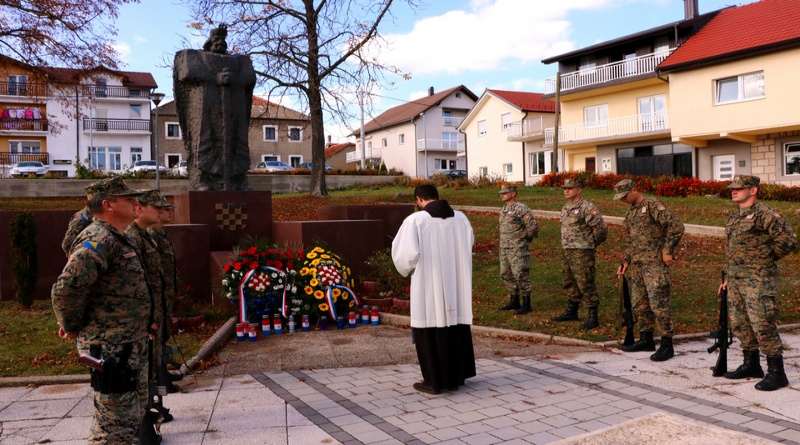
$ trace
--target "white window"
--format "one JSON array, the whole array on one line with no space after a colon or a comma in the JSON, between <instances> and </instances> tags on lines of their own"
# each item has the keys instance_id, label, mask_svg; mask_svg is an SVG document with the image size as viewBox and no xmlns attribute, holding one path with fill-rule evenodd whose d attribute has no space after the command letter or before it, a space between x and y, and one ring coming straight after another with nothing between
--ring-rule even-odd
<instances>
[{"instance_id":1,"label":"white window","mask_svg":"<svg viewBox=\"0 0 800 445\"><path fill-rule=\"evenodd\" d=\"M300 155L290 155L289 158L289 163L292 167L296 168L300 166L301 163L302 165L303 157Z\"/></svg>"},{"instance_id":2,"label":"white window","mask_svg":"<svg viewBox=\"0 0 800 445\"><path fill-rule=\"evenodd\" d=\"M551 171L552 150L546 151L530 153L530 176L537 176L546 174Z\"/></svg>"},{"instance_id":3,"label":"white window","mask_svg":"<svg viewBox=\"0 0 800 445\"><path fill-rule=\"evenodd\" d=\"M8 87L8 95L27 95L27 76L21 75L7 75Z\"/></svg>"},{"instance_id":4,"label":"white window","mask_svg":"<svg viewBox=\"0 0 800 445\"><path fill-rule=\"evenodd\" d=\"M266 154L268 155L262 155L262 162L273 161L280 161L280 156L278 155Z\"/></svg>"},{"instance_id":5,"label":"white window","mask_svg":"<svg viewBox=\"0 0 800 445\"><path fill-rule=\"evenodd\" d=\"M487 177L488 175L488 167L479 167L479 175L482 177Z\"/></svg>"},{"instance_id":6,"label":"white window","mask_svg":"<svg viewBox=\"0 0 800 445\"><path fill-rule=\"evenodd\" d=\"M141 105L139 104L131 104L130 106L130 110L129 114L131 119L140 119L141 117Z\"/></svg>"},{"instance_id":7,"label":"white window","mask_svg":"<svg viewBox=\"0 0 800 445\"><path fill-rule=\"evenodd\" d=\"M90 167L95 170L106 170L106 147L89 147Z\"/></svg>"},{"instance_id":8,"label":"white window","mask_svg":"<svg viewBox=\"0 0 800 445\"><path fill-rule=\"evenodd\" d=\"M290 141L297 142L302 141L303 135L302 137L303 132L302 127L289 127L288 130L288 138Z\"/></svg>"},{"instance_id":9,"label":"white window","mask_svg":"<svg viewBox=\"0 0 800 445\"><path fill-rule=\"evenodd\" d=\"M373 148L372 145L372 141L368 141L367 144L367 148L371 150Z\"/></svg>"},{"instance_id":10,"label":"white window","mask_svg":"<svg viewBox=\"0 0 800 445\"><path fill-rule=\"evenodd\" d=\"M131 165L132 165L136 162L142 160L142 156L143 150L141 147L131 147Z\"/></svg>"},{"instance_id":11,"label":"white window","mask_svg":"<svg viewBox=\"0 0 800 445\"><path fill-rule=\"evenodd\" d=\"M41 141L30 141L10 140L9 143L9 149L10 153L41 153Z\"/></svg>"},{"instance_id":12,"label":"white window","mask_svg":"<svg viewBox=\"0 0 800 445\"><path fill-rule=\"evenodd\" d=\"M263 126L263 140L266 141L277 141L277 126L265 126L267 125Z\"/></svg>"},{"instance_id":13,"label":"white window","mask_svg":"<svg viewBox=\"0 0 800 445\"><path fill-rule=\"evenodd\" d=\"M507 130L509 127L511 123L511 113L503 113L502 112L501 117L502 130Z\"/></svg>"},{"instance_id":14,"label":"white window","mask_svg":"<svg viewBox=\"0 0 800 445\"><path fill-rule=\"evenodd\" d=\"M789 143L785 144L784 149L785 162L784 165L785 171L785 175L800 175L800 142L793 143Z\"/></svg>"},{"instance_id":15,"label":"white window","mask_svg":"<svg viewBox=\"0 0 800 445\"><path fill-rule=\"evenodd\" d=\"M666 109L666 99L665 95L656 95L647 97L639 98L638 102L639 110L639 131L645 132L648 131L658 131L668 129Z\"/></svg>"},{"instance_id":16,"label":"white window","mask_svg":"<svg viewBox=\"0 0 800 445\"><path fill-rule=\"evenodd\" d=\"M89 147L90 162L90 166L92 169L103 170L120 171L122 169L121 158L122 147Z\"/></svg>"},{"instance_id":17,"label":"white window","mask_svg":"<svg viewBox=\"0 0 800 445\"><path fill-rule=\"evenodd\" d=\"M442 149L451 150L457 150L458 146L458 133L454 132L442 132Z\"/></svg>"},{"instance_id":18,"label":"white window","mask_svg":"<svg viewBox=\"0 0 800 445\"><path fill-rule=\"evenodd\" d=\"M387 138L382 138L381 143L382 148L386 148L388 144Z\"/></svg>"},{"instance_id":19,"label":"white window","mask_svg":"<svg viewBox=\"0 0 800 445\"><path fill-rule=\"evenodd\" d=\"M403 134L399 134L399 144L402 145L405 143L405 135Z\"/></svg>"},{"instance_id":20,"label":"white window","mask_svg":"<svg viewBox=\"0 0 800 445\"><path fill-rule=\"evenodd\" d=\"M601 105L587 107L584 109L584 113L585 125L587 128L600 126L604 126L608 124L608 104L603 104Z\"/></svg>"},{"instance_id":21,"label":"white window","mask_svg":"<svg viewBox=\"0 0 800 445\"><path fill-rule=\"evenodd\" d=\"M511 163L507 163L509 164L503 164L503 169L506 175L507 174L512 174L513 172L513 164Z\"/></svg>"},{"instance_id":22,"label":"white window","mask_svg":"<svg viewBox=\"0 0 800 445\"><path fill-rule=\"evenodd\" d=\"M108 164L109 166L109 170L118 171L122 169L121 159L122 149L121 147L108 147L108 154L109 160Z\"/></svg>"},{"instance_id":23,"label":"white window","mask_svg":"<svg viewBox=\"0 0 800 445\"><path fill-rule=\"evenodd\" d=\"M94 94L98 97L106 97L106 91L107 79L103 78L98 78L94 87Z\"/></svg>"},{"instance_id":24,"label":"white window","mask_svg":"<svg viewBox=\"0 0 800 445\"><path fill-rule=\"evenodd\" d=\"M166 122L165 125L166 136L165 134L166 139L179 139L182 137L180 127L178 123L174 122Z\"/></svg>"},{"instance_id":25,"label":"white window","mask_svg":"<svg viewBox=\"0 0 800 445\"><path fill-rule=\"evenodd\" d=\"M477 123L478 136L482 136L487 134L487 127L486 120L479 120Z\"/></svg>"},{"instance_id":26,"label":"white window","mask_svg":"<svg viewBox=\"0 0 800 445\"><path fill-rule=\"evenodd\" d=\"M720 104L744 101L763 98L765 96L764 73L762 72L753 73L716 80L715 97L715 103Z\"/></svg>"}]
</instances>

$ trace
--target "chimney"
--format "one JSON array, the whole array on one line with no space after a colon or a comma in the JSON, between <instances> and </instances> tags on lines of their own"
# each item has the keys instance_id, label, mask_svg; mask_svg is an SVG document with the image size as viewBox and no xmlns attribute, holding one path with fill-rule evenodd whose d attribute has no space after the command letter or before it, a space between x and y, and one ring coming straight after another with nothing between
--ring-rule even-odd
<instances>
[{"instance_id":1,"label":"chimney","mask_svg":"<svg viewBox=\"0 0 800 445\"><path fill-rule=\"evenodd\" d=\"M430 86L428 90L428 94L429 96L433 96L434 94L434 87Z\"/></svg>"},{"instance_id":2,"label":"chimney","mask_svg":"<svg viewBox=\"0 0 800 445\"><path fill-rule=\"evenodd\" d=\"M684 19L687 20L694 18L699 14L699 8L698 4L699 0L684 0Z\"/></svg>"}]
</instances>

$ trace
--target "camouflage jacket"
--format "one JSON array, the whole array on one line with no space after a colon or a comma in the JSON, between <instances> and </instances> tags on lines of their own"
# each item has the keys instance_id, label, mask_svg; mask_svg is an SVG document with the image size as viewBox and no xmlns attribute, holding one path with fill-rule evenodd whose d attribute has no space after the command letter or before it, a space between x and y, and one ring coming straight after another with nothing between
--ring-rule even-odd
<instances>
[{"instance_id":1,"label":"camouflage jacket","mask_svg":"<svg viewBox=\"0 0 800 445\"><path fill-rule=\"evenodd\" d=\"M565 249L594 249L600 245L606 240L608 233L608 228L602 216L596 206L582 198L578 202L574 203L567 202L562 208L561 213L561 235L562 247Z\"/></svg>"},{"instance_id":2,"label":"camouflage jacket","mask_svg":"<svg viewBox=\"0 0 800 445\"><path fill-rule=\"evenodd\" d=\"M147 230L142 228L134 221L128 227L125 232L131 239L139 252L142 263L144 267L148 286L150 288L153 304L153 322L160 326L164 318L164 282L162 273L160 256L158 252L158 248L155 241Z\"/></svg>"},{"instance_id":3,"label":"camouflage jacket","mask_svg":"<svg viewBox=\"0 0 800 445\"><path fill-rule=\"evenodd\" d=\"M160 259L164 283L164 296L167 312L167 317L171 317L171 307L177 295L177 270L176 259L173 240L163 228L159 230L151 226L148 230L148 232L156 242Z\"/></svg>"},{"instance_id":4,"label":"camouflage jacket","mask_svg":"<svg viewBox=\"0 0 800 445\"><path fill-rule=\"evenodd\" d=\"M672 255L685 230L684 225L677 216L660 202L650 197L645 196L643 200L638 204L631 205L625 217L624 222L625 229L628 236L628 243L625 255L625 260L628 264L635 263L641 263L662 262L662 254Z\"/></svg>"},{"instance_id":5,"label":"camouflage jacket","mask_svg":"<svg viewBox=\"0 0 800 445\"><path fill-rule=\"evenodd\" d=\"M725 226L727 240L725 274L732 277L743 278L754 276L765 277L778 277L778 267L776 262L797 248L798 244L794 234L788 222L774 209L757 201L752 206L740 209L729 216Z\"/></svg>"},{"instance_id":6,"label":"camouflage jacket","mask_svg":"<svg viewBox=\"0 0 800 445\"><path fill-rule=\"evenodd\" d=\"M517 201L510 205L504 205L501 210L499 220L500 248L518 248L527 247L532 240L537 237L539 230L537 220L529 208L524 204Z\"/></svg>"},{"instance_id":7,"label":"camouflage jacket","mask_svg":"<svg viewBox=\"0 0 800 445\"><path fill-rule=\"evenodd\" d=\"M146 284L144 270L134 245L130 239L105 221L94 219L93 223L78 235L66 265L53 287L51 295L56 318L66 332L78 332L78 341L88 344L119 344L141 340L148 335L148 327L151 322L151 298Z\"/></svg>"},{"instance_id":8,"label":"camouflage jacket","mask_svg":"<svg viewBox=\"0 0 800 445\"><path fill-rule=\"evenodd\" d=\"M73 244L79 234L92 223L92 215L87 206L85 208L74 214L69 221L68 228L64 236L62 243L62 249L68 257Z\"/></svg>"}]
</instances>

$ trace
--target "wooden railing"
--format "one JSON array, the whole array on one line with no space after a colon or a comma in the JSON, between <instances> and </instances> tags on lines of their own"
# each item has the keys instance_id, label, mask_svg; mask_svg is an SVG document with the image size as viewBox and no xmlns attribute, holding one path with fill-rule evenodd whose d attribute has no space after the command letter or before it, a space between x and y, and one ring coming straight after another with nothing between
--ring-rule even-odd
<instances>
[{"instance_id":1,"label":"wooden railing","mask_svg":"<svg viewBox=\"0 0 800 445\"><path fill-rule=\"evenodd\" d=\"M20 153L0 152L0 165L10 165L25 161L36 161L41 162L46 165L50 164L49 163L49 153Z\"/></svg>"},{"instance_id":2,"label":"wooden railing","mask_svg":"<svg viewBox=\"0 0 800 445\"><path fill-rule=\"evenodd\" d=\"M47 119L30 119L8 118L2 118L0 121L0 131L6 130L23 131L48 131L49 128Z\"/></svg>"},{"instance_id":3,"label":"wooden railing","mask_svg":"<svg viewBox=\"0 0 800 445\"><path fill-rule=\"evenodd\" d=\"M14 82L0 82L0 96L40 96L38 97L46 96L47 90L47 85L45 84L24 83Z\"/></svg>"}]
</instances>

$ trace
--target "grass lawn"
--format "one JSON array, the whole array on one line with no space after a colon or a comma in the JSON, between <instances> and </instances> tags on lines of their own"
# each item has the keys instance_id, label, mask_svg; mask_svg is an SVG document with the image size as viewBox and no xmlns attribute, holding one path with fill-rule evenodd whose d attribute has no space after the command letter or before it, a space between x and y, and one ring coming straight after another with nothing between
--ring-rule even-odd
<instances>
[{"instance_id":1,"label":"grass lawn","mask_svg":"<svg viewBox=\"0 0 800 445\"><path fill-rule=\"evenodd\" d=\"M533 312L522 317L497 310L507 298L499 277L497 212L467 212L475 233L473 292L475 324L600 341L620 338L612 322L619 307L616 269L622 257L625 243L620 226L611 225L608 239L597 251L597 284L601 299L599 328L586 332L579 330L580 322L554 323L548 317L561 313L567 305L562 293L560 229L558 220L540 220L540 235L531 243L533 296ZM40 301L28 312L12 302L0 302L0 376L83 373L83 369L75 364L74 344L56 337L57 328L49 301ZM677 249L678 264L671 269L673 314L676 334L703 332L713 329L717 318L716 292L724 259L724 239L685 235ZM301 194L273 195L273 213L275 220L316 220L316 207L327 205L354 205L376 203L412 203L413 189L397 186L332 191L329 198L316 198ZM695 198L665 198L661 200L678 214L685 223L721 226L734 207L728 199ZM798 255L791 255L780 262L781 272L778 301L781 325L800 322ZM195 306L185 310L187 315L206 314L208 321L207 327L177 336L185 357L189 358L227 317L213 308ZM440 189L441 197L456 205L501 207L496 188L453 187ZM560 188L525 187L520 190L520 200L535 209L558 211L565 202ZM80 199L11 199L0 202L0 210L51 209L81 209L85 202ZM611 199L611 191L584 190L584 197L594 202L605 215L624 216L627 205ZM787 217L795 228L800 222L800 216L793 214L799 204L786 202L766 202ZM581 307L580 318L586 318L586 309Z\"/></svg>"}]
</instances>

